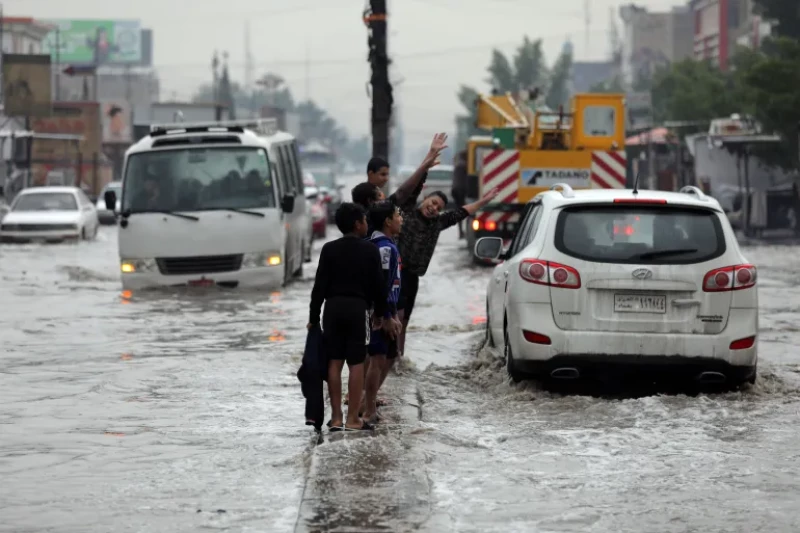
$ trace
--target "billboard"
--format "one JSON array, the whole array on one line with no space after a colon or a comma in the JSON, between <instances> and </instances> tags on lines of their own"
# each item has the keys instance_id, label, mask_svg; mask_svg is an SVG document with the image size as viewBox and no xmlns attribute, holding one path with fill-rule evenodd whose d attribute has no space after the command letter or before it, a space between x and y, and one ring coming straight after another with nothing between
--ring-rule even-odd
<instances>
[{"instance_id":1,"label":"billboard","mask_svg":"<svg viewBox=\"0 0 800 533\"><path fill-rule=\"evenodd\" d=\"M51 111L51 63L49 55L3 54L2 61L3 96L4 112L6 116L48 116Z\"/></svg>"},{"instance_id":2,"label":"billboard","mask_svg":"<svg viewBox=\"0 0 800 533\"><path fill-rule=\"evenodd\" d=\"M139 21L135 20L46 20L45 23L52 25L55 29L49 33L43 41L43 53L50 54L53 60L58 59L59 64L86 65L126 65L142 64L142 32Z\"/></svg>"},{"instance_id":3,"label":"billboard","mask_svg":"<svg viewBox=\"0 0 800 533\"><path fill-rule=\"evenodd\" d=\"M105 100L101 104L102 143L113 143L130 144L132 141L132 118L131 108L128 102L123 100Z\"/></svg>"}]
</instances>

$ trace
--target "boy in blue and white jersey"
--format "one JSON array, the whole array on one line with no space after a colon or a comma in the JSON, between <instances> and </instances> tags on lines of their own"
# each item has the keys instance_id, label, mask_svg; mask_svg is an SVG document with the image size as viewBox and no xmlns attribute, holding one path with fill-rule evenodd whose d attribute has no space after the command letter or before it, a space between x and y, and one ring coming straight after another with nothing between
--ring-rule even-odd
<instances>
[{"instance_id":1,"label":"boy in blue and white jersey","mask_svg":"<svg viewBox=\"0 0 800 533\"><path fill-rule=\"evenodd\" d=\"M383 317L383 327L372 332L368 349L370 359L367 372L366 385L366 394L363 415L364 420L377 422L378 417L376 404L378 392L398 355L397 341L402 325L398 317L397 306L400 297L401 283L401 259L394 239L400 234L403 221L399 208L392 202L384 201L373 205L370 211L370 223L375 230L370 239L378 248L385 283L388 290L387 310Z\"/></svg>"}]
</instances>

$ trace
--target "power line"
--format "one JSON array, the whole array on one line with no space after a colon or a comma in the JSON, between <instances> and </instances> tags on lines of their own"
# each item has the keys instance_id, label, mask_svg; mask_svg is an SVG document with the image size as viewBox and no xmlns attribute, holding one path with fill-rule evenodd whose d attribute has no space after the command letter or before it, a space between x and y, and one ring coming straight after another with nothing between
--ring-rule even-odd
<instances>
[{"instance_id":1,"label":"power line","mask_svg":"<svg viewBox=\"0 0 800 533\"><path fill-rule=\"evenodd\" d=\"M394 54L390 57L394 60L417 59L424 59L478 51L487 51L492 49L510 46L516 46L520 45L520 40L502 42L488 43L483 44L444 48L406 54ZM367 64L364 57L357 58L336 58L317 60L298 59L294 60L281 60L260 62L255 65L262 68L269 68L285 66L304 66L308 65L315 66L353 64ZM196 64L185 63L181 64L156 64L155 68L207 68L207 64ZM556 39L562 40L566 35L562 32L535 37L538 39L545 40ZM232 67L242 67L243 63L229 62ZM605 31L593 31L592 33L603 33ZM573 36L570 32L566 36Z\"/></svg>"}]
</instances>

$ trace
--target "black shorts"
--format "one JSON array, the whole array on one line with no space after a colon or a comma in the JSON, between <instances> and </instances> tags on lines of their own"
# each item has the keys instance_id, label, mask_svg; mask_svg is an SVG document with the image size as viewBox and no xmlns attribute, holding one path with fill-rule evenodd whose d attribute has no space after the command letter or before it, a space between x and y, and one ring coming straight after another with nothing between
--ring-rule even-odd
<instances>
[{"instance_id":1,"label":"black shorts","mask_svg":"<svg viewBox=\"0 0 800 533\"><path fill-rule=\"evenodd\" d=\"M370 335L370 328L369 313L365 301L357 298L336 297L326 301L322 320L323 336L327 358L334 360L345 360L351 367L365 362Z\"/></svg>"},{"instance_id":2,"label":"black shorts","mask_svg":"<svg viewBox=\"0 0 800 533\"><path fill-rule=\"evenodd\" d=\"M405 270L401 270L401 290L398 305L398 309L404 311L404 320L408 321L413 310L417 296L419 285L419 276L410 272Z\"/></svg>"},{"instance_id":3,"label":"black shorts","mask_svg":"<svg viewBox=\"0 0 800 533\"><path fill-rule=\"evenodd\" d=\"M396 339L392 339L382 330L372 330L370 341L368 348L368 353L370 356L375 355L386 355L387 359L394 359L398 357L398 349Z\"/></svg>"}]
</instances>

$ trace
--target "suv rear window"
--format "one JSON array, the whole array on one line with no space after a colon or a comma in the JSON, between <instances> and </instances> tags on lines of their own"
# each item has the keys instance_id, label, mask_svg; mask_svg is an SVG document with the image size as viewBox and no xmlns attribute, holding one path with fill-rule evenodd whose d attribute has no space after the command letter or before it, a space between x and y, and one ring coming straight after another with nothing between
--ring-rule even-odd
<instances>
[{"instance_id":1,"label":"suv rear window","mask_svg":"<svg viewBox=\"0 0 800 533\"><path fill-rule=\"evenodd\" d=\"M716 213L709 210L670 206L606 206L573 207L565 209L559 214L556 227L555 245L558 250L573 257L588 261L606 263L661 264L687 264L704 262L722 255L726 249L723 228Z\"/></svg>"}]
</instances>

